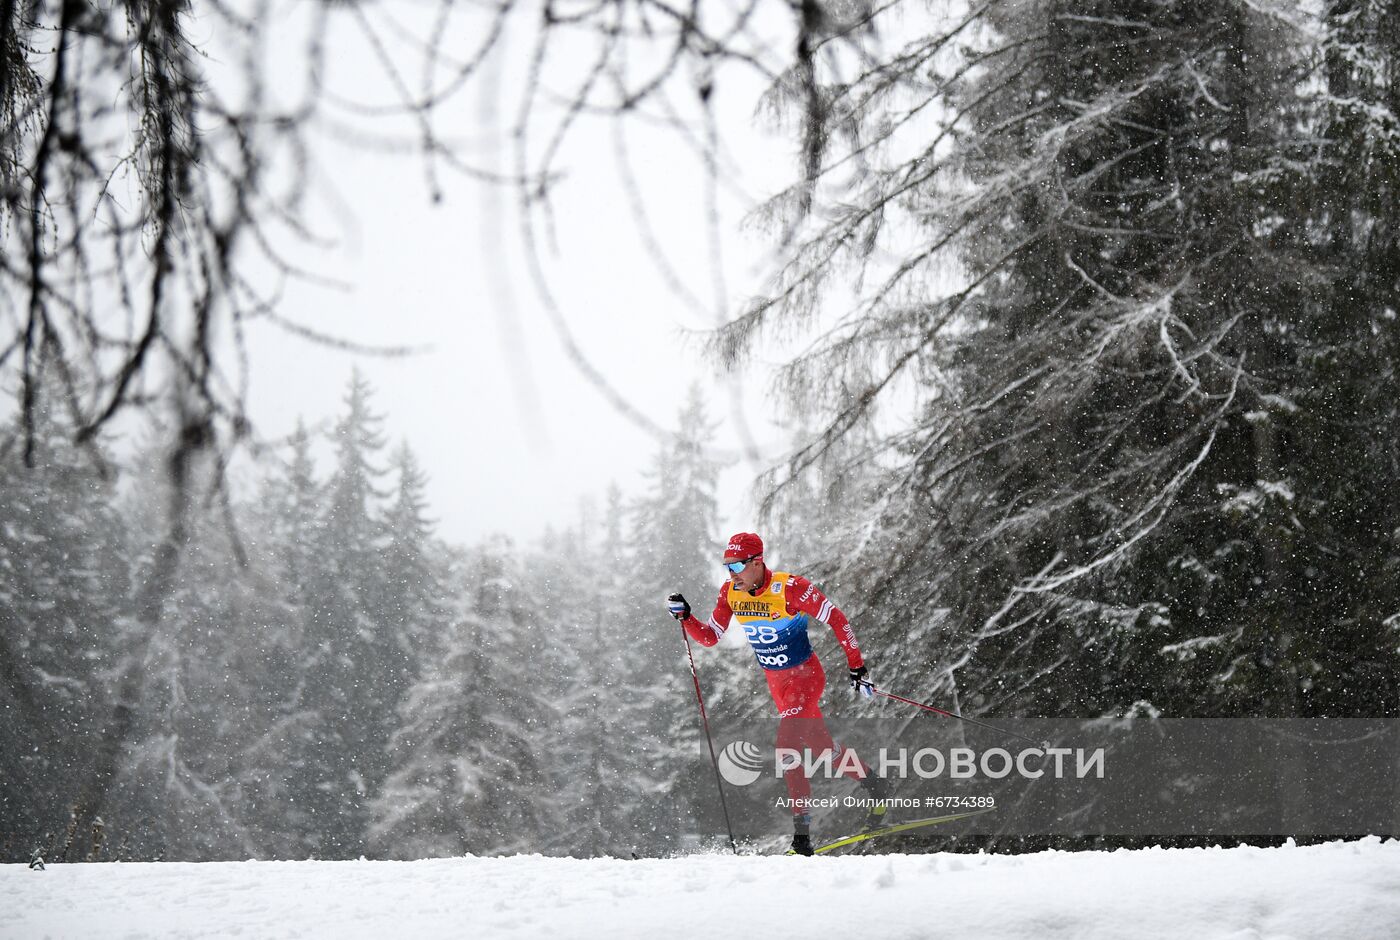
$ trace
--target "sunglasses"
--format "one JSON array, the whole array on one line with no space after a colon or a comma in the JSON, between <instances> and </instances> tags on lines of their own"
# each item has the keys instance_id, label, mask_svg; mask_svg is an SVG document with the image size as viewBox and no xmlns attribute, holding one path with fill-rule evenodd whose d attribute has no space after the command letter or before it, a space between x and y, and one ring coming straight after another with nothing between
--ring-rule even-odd
<instances>
[{"instance_id":1,"label":"sunglasses","mask_svg":"<svg viewBox=\"0 0 1400 940\"><path fill-rule=\"evenodd\" d=\"M755 555L746 559L723 562L723 567L736 574L741 572L748 564L759 556Z\"/></svg>"}]
</instances>

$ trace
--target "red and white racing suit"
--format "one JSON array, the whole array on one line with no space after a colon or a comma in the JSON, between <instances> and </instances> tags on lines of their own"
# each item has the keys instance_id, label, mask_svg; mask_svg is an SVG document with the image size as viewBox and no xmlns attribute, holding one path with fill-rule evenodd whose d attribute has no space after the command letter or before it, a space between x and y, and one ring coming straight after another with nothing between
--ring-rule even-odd
<instances>
[{"instance_id":1,"label":"red and white racing suit","mask_svg":"<svg viewBox=\"0 0 1400 940\"><path fill-rule=\"evenodd\" d=\"M844 766L841 748L835 746L820 709L820 698L825 682L825 671L811 648L807 626L815 619L831 627L852 671L864 665L860 649L846 616L807 578L783 572L771 572L765 567L761 587L751 592L737 591L729 581L721 587L714 610L707 623L691 615L682 623L688 635L705 647L715 645L735 620L741 626L766 677L780 719L776 747L820 756L832 750L833 767L842 767L842 773L862 780L870 769L857 761L856 767ZM795 815L804 812L810 798L810 783L800 766L787 769L784 774Z\"/></svg>"}]
</instances>

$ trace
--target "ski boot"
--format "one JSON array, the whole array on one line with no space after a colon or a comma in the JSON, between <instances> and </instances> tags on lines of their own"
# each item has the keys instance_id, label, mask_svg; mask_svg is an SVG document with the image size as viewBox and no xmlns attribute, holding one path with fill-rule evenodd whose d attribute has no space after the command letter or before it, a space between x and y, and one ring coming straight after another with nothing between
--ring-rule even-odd
<instances>
[{"instance_id":1,"label":"ski boot","mask_svg":"<svg viewBox=\"0 0 1400 940\"><path fill-rule=\"evenodd\" d=\"M791 847L788 854L810 856L814 855L814 849L810 835L810 814L793 816L794 834Z\"/></svg>"}]
</instances>

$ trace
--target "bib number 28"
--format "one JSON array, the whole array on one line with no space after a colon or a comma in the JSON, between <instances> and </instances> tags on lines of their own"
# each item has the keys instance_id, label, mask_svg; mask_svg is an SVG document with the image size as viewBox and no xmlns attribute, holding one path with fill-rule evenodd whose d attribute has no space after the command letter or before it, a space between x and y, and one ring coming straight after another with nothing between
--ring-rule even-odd
<instances>
[{"instance_id":1,"label":"bib number 28","mask_svg":"<svg viewBox=\"0 0 1400 940\"><path fill-rule=\"evenodd\" d=\"M776 642L779 637L778 631L773 627L765 624L747 624L744 628L749 641L767 645Z\"/></svg>"}]
</instances>

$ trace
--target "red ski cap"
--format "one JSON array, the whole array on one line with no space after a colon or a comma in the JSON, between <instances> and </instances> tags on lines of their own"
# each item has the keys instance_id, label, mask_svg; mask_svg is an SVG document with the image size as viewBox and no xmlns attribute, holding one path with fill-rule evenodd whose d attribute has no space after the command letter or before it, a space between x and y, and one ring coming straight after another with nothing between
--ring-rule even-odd
<instances>
[{"instance_id":1,"label":"red ski cap","mask_svg":"<svg viewBox=\"0 0 1400 940\"><path fill-rule=\"evenodd\" d=\"M755 533L742 532L731 536L723 556L725 560L735 559L742 560L763 554L764 549L762 539Z\"/></svg>"}]
</instances>

